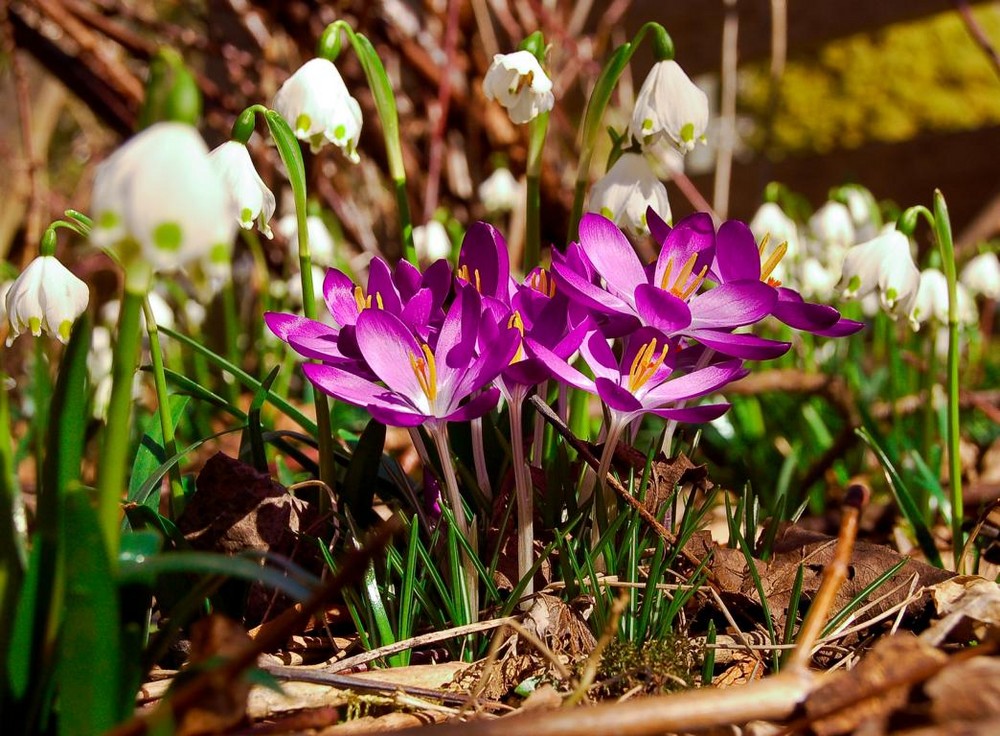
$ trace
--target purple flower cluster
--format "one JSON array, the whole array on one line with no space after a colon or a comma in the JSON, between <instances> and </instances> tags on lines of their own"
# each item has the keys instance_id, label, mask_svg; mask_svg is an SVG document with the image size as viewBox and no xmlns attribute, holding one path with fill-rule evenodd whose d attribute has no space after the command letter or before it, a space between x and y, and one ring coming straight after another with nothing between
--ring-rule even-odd
<instances>
[{"instance_id":1,"label":"purple flower cluster","mask_svg":"<svg viewBox=\"0 0 1000 736\"><path fill-rule=\"evenodd\" d=\"M826 336L848 336L862 325L842 318L833 307L805 302L797 292L783 287L769 277L782 253L781 246L766 254L743 222L727 221L716 232L709 214L697 213L670 227L650 209L648 223L661 248L656 262L644 265L623 233L609 220L595 213L582 218L579 241L553 256L553 269L534 269L520 284L511 277L507 245L496 228L479 222L468 230L455 268L441 260L422 272L402 261L393 271L382 259L372 260L367 287L358 286L343 272L331 268L323 283L324 299L336 326L278 312L265 315L269 328L304 357L321 361L303 365L304 373L321 390L342 401L367 408L378 421L404 427L475 419L495 408L501 394L518 404L533 386L551 378L599 395L619 427L647 413L682 421L705 421L724 413L727 403L684 408L684 402L710 394L746 374L742 361L778 358L790 344L736 331L772 315L791 327ZM570 365L576 353L589 365L593 379Z\"/></svg>"}]
</instances>

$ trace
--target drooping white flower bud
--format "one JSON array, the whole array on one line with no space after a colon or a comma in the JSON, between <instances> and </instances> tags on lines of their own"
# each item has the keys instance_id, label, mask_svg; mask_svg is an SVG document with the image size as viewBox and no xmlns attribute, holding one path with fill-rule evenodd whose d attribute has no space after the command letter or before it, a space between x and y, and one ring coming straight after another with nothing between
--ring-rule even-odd
<instances>
[{"instance_id":1,"label":"drooping white flower bud","mask_svg":"<svg viewBox=\"0 0 1000 736\"><path fill-rule=\"evenodd\" d=\"M939 269L929 268L921 272L919 287L909 316L911 324L917 327L932 318L941 324L947 324L949 316L949 303L947 278ZM957 315L960 324L975 324L978 319L978 314L973 300L969 292L962 284L956 284Z\"/></svg>"},{"instance_id":2,"label":"drooping white flower bud","mask_svg":"<svg viewBox=\"0 0 1000 736\"><path fill-rule=\"evenodd\" d=\"M837 284L840 279L840 273L832 271L815 258L809 257L802 262L799 268L797 285L803 297L828 303L832 298Z\"/></svg>"},{"instance_id":3,"label":"drooping white flower bud","mask_svg":"<svg viewBox=\"0 0 1000 736\"><path fill-rule=\"evenodd\" d=\"M252 228L256 219L260 232L269 239L273 237L269 222L275 210L275 197L256 171L246 145L237 141L227 141L209 153L209 159L225 183L235 211L238 224L243 228L248 230Z\"/></svg>"},{"instance_id":4,"label":"drooping white flower bud","mask_svg":"<svg viewBox=\"0 0 1000 736\"><path fill-rule=\"evenodd\" d=\"M693 149L697 141L703 141L709 118L708 99L706 94L693 83L677 62L670 60L656 62L649 72L639 92L630 125L631 134L645 147L665 137L682 152L687 153Z\"/></svg>"},{"instance_id":5,"label":"drooping white flower bud","mask_svg":"<svg viewBox=\"0 0 1000 736\"><path fill-rule=\"evenodd\" d=\"M625 152L612 167L592 188L587 211L599 213L611 220L619 227L637 237L649 232L645 212L650 207L666 221L671 221L671 212L666 189L662 182L655 176L643 155Z\"/></svg>"},{"instance_id":6,"label":"drooping white flower bud","mask_svg":"<svg viewBox=\"0 0 1000 736\"><path fill-rule=\"evenodd\" d=\"M784 259L793 262L799 254L799 243L798 230L794 221L786 215L778 204L771 202L766 202L759 207L748 225L758 242L768 235L772 244L776 245L783 242L787 243L787 251Z\"/></svg>"},{"instance_id":7,"label":"drooping white flower bud","mask_svg":"<svg viewBox=\"0 0 1000 736\"><path fill-rule=\"evenodd\" d=\"M829 201L813 214L809 221L809 226L815 238L824 246L830 246L844 248L855 244L855 230L849 209L846 205L835 201Z\"/></svg>"},{"instance_id":8,"label":"drooping white flower bud","mask_svg":"<svg viewBox=\"0 0 1000 736\"><path fill-rule=\"evenodd\" d=\"M900 314L910 315L920 282L920 273L912 258L909 240L903 233L894 229L884 231L873 239L849 249L844 259L842 280L846 283L844 298L864 297L877 290L884 310L894 317Z\"/></svg>"},{"instance_id":9,"label":"drooping white flower bud","mask_svg":"<svg viewBox=\"0 0 1000 736\"><path fill-rule=\"evenodd\" d=\"M156 291L150 291L147 296L152 313L157 326L161 326L173 330L175 326L174 310L161 294ZM99 314L100 320L105 327L113 331L117 329L120 312L120 301L112 298L101 307ZM147 329L145 314L145 309L140 314L140 322L144 333Z\"/></svg>"},{"instance_id":10,"label":"drooping white flower bud","mask_svg":"<svg viewBox=\"0 0 1000 736\"><path fill-rule=\"evenodd\" d=\"M496 99L507 111L513 123L520 124L527 123L539 115L552 109L554 102L551 81L542 68L534 54L525 49L507 54L496 54L483 80L483 92L487 99Z\"/></svg>"},{"instance_id":11,"label":"drooping white flower bud","mask_svg":"<svg viewBox=\"0 0 1000 736\"><path fill-rule=\"evenodd\" d=\"M286 121L300 140L308 141L313 152L317 152L328 142L337 145L348 159L357 164L360 159L357 150L362 124L362 115L359 103L350 95L340 74L332 62L322 58L316 58L307 62L286 80L275 95L272 106Z\"/></svg>"},{"instance_id":12,"label":"drooping white flower bud","mask_svg":"<svg viewBox=\"0 0 1000 736\"><path fill-rule=\"evenodd\" d=\"M995 252L985 252L971 259L961 271L960 280L973 296L980 295L990 299L1000 299L1000 260Z\"/></svg>"},{"instance_id":13,"label":"drooping white flower bud","mask_svg":"<svg viewBox=\"0 0 1000 736\"><path fill-rule=\"evenodd\" d=\"M505 166L497 169L479 185L478 195L487 211L493 213L499 213L512 210L517 204L519 197L519 189L518 182L510 171Z\"/></svg>"},{"instance_id":14,"label":"drooping white flower bud","mask_svg":"<svg viewBox=\"0 0 1000 736\"><path fill-rule=\"evenodd\" d=\"M414 227L413 232L414 246L419 260L429 262L449 257L452 251L452 242L444 225L439 220L430 220L425 225Z\"/></svg>"},{"instance_id":15,"label":"drooping white flower bud","mask_svg":"<svg viewBox=\"0 0 1000 736\"><path fill-rule=\"evenodd\" d=\"M312 264L325 267L331 267L335 266L336 250L336 244L334 238L321 217L314 215L309 215L306 219L310 255ZM284 216L276 223L275 228L287 241L294 262L297 263L297 242L298 232L297 219L294 212Z\"/></svg>"},{"instance_id":16,"label":"drooping white flower bud","mask_svg":"<svg viewBox=\"0 0 1000 736\"><path fill-rule=\"evenodd\" d=\"M9 345L25 330L37 337L44 331L59 339L64 344L68 342L74 321L87 309L89 301L89 290L86 284L72 273L53 256L40 256L32 261L11 285L6 295L5 304L10 326Z\"/></svg>"},{"instance_id":17,"label":"drooping white flower bud","mask_svg":"<svg viewBox=\"0 0 1000 736\"><path fill-rule=\"evenodd\" d=\"M130 269L174 270L189 262L206 257L227 258L236 228L231 202L224 182L209 160L207 147L195 128L181 123L165 122L153 125L129 140L98 167L93 187L92 208L95 214L91 240L97 247L114 249L119 255L128 275Z\"/></svg>"}]
</instances>

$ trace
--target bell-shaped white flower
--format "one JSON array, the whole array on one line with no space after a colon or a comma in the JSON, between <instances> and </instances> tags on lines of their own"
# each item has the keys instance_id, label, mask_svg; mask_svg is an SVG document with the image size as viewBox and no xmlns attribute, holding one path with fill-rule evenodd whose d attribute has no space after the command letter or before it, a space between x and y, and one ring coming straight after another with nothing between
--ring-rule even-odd
<instances>
[{"instance_id":1,"label":"bell-shaped white flower","mask_svg":"<svg viewBox=\"0 0 1000 736\"><path fill-rule=\"evenodd\" d=\"M269 239L273 237L269 222L274 213L276 204L275 197L256 171L246 145L238 141L228 141L215 148L209 155L209 159L225 183L235 211L238 224L246 230L252 229L255 219L262 234Z\"/></svg>"},{"instance_id":2,"label":"bell-shaped white flower","mask_svg":"<svg viewBox=\"0 0 1000 736\"><path fill-rule=\"evenodd\" d=\"M644 147L665 138L684 153L691 151L697 141L704 141L709 118L708 98L706 94L694 84L679 65L673 60L658 61L649 72L639 92L630 124L631 133Z\"/></svg>"},{"instance_id":3,"label":"bell-shaped white flower","mask_svg":"<svg viewBox=\"0 0 1000 736\"><path fill-rule=\"evenodd\" d=\"M496 99L507 111L513 123L520 124L529 122L540 114L551 110L554 104L554 95L552 91L552 83L533 54L525 49L508 54L496 54L483 80L483 92L487 99Z\"/></svg>"},{"instance_id":4,"label":"bell-shaped white flower","mask_svg":"<svg viewBox=\"0 0 1000 736\"><path fill-rule=\"evenodd\" d=\"M587 210L599 213L611 220L620 228L637 237L649 233L645 212L650 207L667 222L671 221L671 211L665 186L655 175L644 157L636 153L624 153L612 167L592 188Z\"/></svg>"},{"instance_id":5,"label":"bell-shaped white flower","mask_svg":"<svg viewBox=\"0 0 1000 736\"><path fill-rule=\"evenodd\" d=\"M827 302L832 299L836 286L840 279L840 273L832 271L815 258L809 257L802 261L799 267L797 285L803 297L821 302Z\"/></svg>"},{"instance_id":6,"label":"bell-shaped white flower","mask_svg":"<svg viewBox=\"0 0 1000 736\"><path fill-rule=\"evenodd\" d=\"M151 126L128 141L98 167L93 187L92 208L95 214L91 240L97 247L116 249L128 273L132 265L146 264L154 270L172 270L205 256L225 258L230 250L236 226L229 195L222 178L209 160L207 147L195 128L182 123L164 122Z\"/></svg>"},{"instance_id":7,"label":"bell-shaped white flower","mask_svg":"<svg viewBox=\"0 0 1000 736\"><path fill-rule=\"evenodd\" d=\"M89 290L86 284L72 273L53 256L40 256L32 261L11 285L6 295L5 304L10 326L9 345L25 330L38 337L44 330L64 343L68 342L74 321L87 309L89 301Z\"/></svg>"},{"instance_id":8,"label":"bell-shaped white flower","mask_svg":"<svg viewBox=\"0 0 1000 736\"><path fill-rule=\"evenodd\" d=\"M878 229L876 217L878 205L872 193L867 189L859 185L847 185L841 189L855 229L855 239L860 242L874 237Z\"/></svg>"},{"instance_id":9,"label":"bell-shaped white flower","mask_svg":"<svg viewBox=\"0 0 1000 736\"><path fill-rule=\"evenodd\" d=\"M312 263L319 266L330 267L335 266L336 246L334 238L321 217L314 215L308 215L306 219L310 256ZM293 213L284 216L276 223L275 228L286 240L294 261L297 264L297 239L298 235L297 216Z\"/></svg>"},{"instance_id":10,"label":"bell-shaped white flower","mask_svg":"<svg viewBox=\"0 0 1000 736\"><path fill-rule=\"evenodd\" d=\"M835 201L829 201L813 214L809 221L809 226L814 236L822 246L844 248L855 244L855 230L850 211L846 205Z\"/></svg>"},{"instance_id":11,"label":"bell-shaped white flower","mask_svg":"<svg viewBox=\"0 0 1000 736\"><path fill-rule=\"evenodd\" d=\"M1000 260L995 252L985 252L971 259L962 270L960 276L960 281L969 291L973 296L981 295L989 299L1000 299Z\"/></svg>"},{"instance_id":12,"label":"bell-shaped white flower","mask_svg":"<svg viewBox=\"0 0 1000 736\"><path fill-rule=\"evenodd\" d=\"M919 288L910 313L910 321L915 328L932 318L941 324L947 324L949 316L948 284L945 274L934 268L928 268L921 272ZM978 315L973 298L963 284L957 282L956 287L957 315L959 323L969 325L978 322Z\"/></svg>"},{"instance_id":13,"label":"bell-shaped white flower","mask_svg":"<svg viewBox=\"0 0 1000 736\"><path fill-rule=\"evenodd\" d=\"M760 241L767 235L773 244L787 243L787 250L784 260L791 262L797 258L799 251L799 242L798 229L794 221L786 215L778 204L771 202L766 202L759 207L750 222L749 226L756 239Z\"/></svg>"},{"instance_id":14,"label":"bell-shaped white flower","mask_svg":"<svg viewBox=\"0 0 1000 736\"><path fill-rule=\"evenodd\" d=\"M873 239L849 249L844 259L842 280L846 283L844 298L863 297L878 290L883 309L893 316L901 314L910 315L920 282L920 273L912 258L909 239L896 229L884 231Z\"/></svg>"},{"instance_id":15,"label":"bell-shaped white flower","mask_svg":"<svg viewBox=\"0 0 1000 736\"><path fill-rule=\"evenodd\" d=\"M173 309L170 305L158 291L150 291L147 296L152 313L157 326L161 326L173 330L175 326L175 318ZM101 308L99 313L100 321L107 328L113 331L117 328L120 312L120 303L118 299L112 299L105 303ZM140 321L143 331L146 332L145 309L140 314Z\"/></svg>"},{"instance_id":16,"label":"bell-shaped white flower","mask_svg":"<svg viewBox=\"0 0 1000 736\"><path fill-rule=\"evenodd\" d=\"M519 185L512 173L505 166L497 169L486 179L480 185L478 191L479 198L488 212L497 213L510 211L516 206L519 198Z\"/></svg>"},{"instance_id":17,"label":"bell-shaped white flower","mask_svg":"<svg viewBox=\"0 0 1000 736\"><path fill-rule=\"evenodd\" d=\"M439 220L430 220L425 225L414 227L413 232L413 242L419 261L434 261L449 257L452 251L452 242L444 225Z\"/></svg>"},{"instance_id":18,"label":"bell-shaped white flower","mask_svg":"<svg viewBox=\"0 0 1000 736\"><path fill-rule=\"evenodd\" d=\"M300 140L308 141L313 152L317 152L328 142L337 145L352 162L357 163L360 159L357 150L362 124L362 115L359 103L350 95L340 74L332 62L322 58L316 58L307 62L286 80L274 97L272 107L284 118Z\"/></svg>"}]
</instances>

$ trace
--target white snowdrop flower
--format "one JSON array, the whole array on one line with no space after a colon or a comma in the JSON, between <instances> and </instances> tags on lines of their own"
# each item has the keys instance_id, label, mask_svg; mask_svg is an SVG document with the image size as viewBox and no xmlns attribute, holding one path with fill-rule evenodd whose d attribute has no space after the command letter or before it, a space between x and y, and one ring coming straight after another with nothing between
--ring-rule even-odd
<instances>
[{"instance_id":1,"label":"white snowdrop flower","mask_svg":"<svg viewBox=\"0 0 1000 736\"><path fill-rule=\"evenodd\" d=\"M685 169L685 154L676 148L668 138L664 137L657 141L653 141L643 147L642 152L655 176L661 180L670 179L679 173L683 173Z\"/></svg>"},{"instance_id":2,"label":"white snowdrop flower","mask_svg":"<svg viewBox=\"0 0 1000 736\"><path fill-rule=\"evenodd\" d=\"M949 316L948 282L943 272L934 268L928 268L921 272L919 288L910 315L910 322L917 327L932 318L942 324L947 324ZM978 322L978 314L972 296L962 283L956 283L957 316L959 323L969 325Z\"/></svg>"},{"instance_id":3,"label":"white snowdrop flower","mask_svg":"<svg viewBox=\"0 0 1000 736\"><path fill-rule=\"evenodd\" d=\"M0 322L7 321L6 298L8 293L13 283L13 279L2 283L0 283Z\"/></svg>"},{"instance_id":4,"label":"white snowdrop flower","mask_svg":"<svg viewBox=\"0 0 1000 736\"><path fill-rule=\"evenodd\" d=\"M985 252L971 259L961 271L960 280L973 296L978 295L995 300L1000 298L1000 260L995 252Z\"/></svg>"},{"instance_id":5,"label":"white snowdrop flower","mask_svg":"<svg viewBox=\"0 0 1000 736\"><path fill-rule=\"evenodd\" d=\"M310 214L306 219L310 256L313 264L332 268L335 264L336 252L335 239L320 216ZM297 219L294 212L284 216L276 223L275 228L286 240L294 262L298 263L298 245L297 241L298 233Z\"/></svg>"},{"instance_id":6,"label":"white snowdrop flower","mask_svg":"<svg viewBox=\"0 0 1000 736\"><path fill-rule=\"evenodd\" d=\"M452 243L447 231L443 224L436 220L430 220L425 225L414 227L413 232L413 239L416 252L419 260L430 262L449 257L452 251Z\"/></svg>"},{"instance_id":7,"label":"white snowdrop flower","mask_svg":"<svg viewBox=\"0 0 1000 736\"><path fill-rule=\"evenodd\" d=\"M630 125L631 134L645 147L665 137L682 152L687 153L693 149L697 141L704 141L709 118L708 96L692 82L677 62L670 60L656 62L649 72L638 94Z\"/></svg>"},{"instance_id":8,"label":"white snowdrop flower","mask_svg":"<svg viewBox=\"0 0 1000 736\"><path fill-rule=\"evenodd\" d=\"M496 99L507 111L513 123L520 124L527 123L542 113L547 112L554 106L554 95L552 91L552 83L533 54L525 49L508 54L496 54L483 80L483 92L487 99Z\"/></svg>"},{"instance_id":9,"label":"white snowdrop flower","mask_svg":"<svg viewBox=\"0 0 1000 736\"><path fill-rule=\"evenodd\" d=\"M813 214L809 221L809 226L815 238L825 247L833 246L842 248L854 245L855 241L855 229L848 207L840 202L829 201Z\"/></svg>"},{"instance_id":10,"label":"white snowdrop flower","mask_svg":"<svg viewBox=\"0 0 1000 736\"><path fill-rule=\"evenodd\" d=\"M636 153L624 153L612 167L592 188L587 211L599 213L611 220L619 227L637 237L649 232L645 212L650 207L667 222L672 219L666 188L655 175L644 157Z\"/></svg>"},{"instance_id":11,"label":"white snowdrop flower","mask_svg":"<svg viewBox=\"0 0 1000 736\"><path fill-rule=\"evenodd\" d=\"M116 249L128 274L133 267L138 274L143 263L153 270L172 270L206 256L217 258L228 257L236 227L229 195L222 179L209 160L207 147L195 128L182 123L164 122L151 126L128 141L98 167L93 187L92 208L95 214L91 241L98 247Z\"/></svg>"},{"instance_id":12,"label":"white snowdrop flower","mask_svg":"<svg viewBox=\"0 0 1000 736\"><path fill-rule=\"evenodd\" d=\"M910 316L920 282L920 273L913 261L909 240L903 233L894 229L882 233L873 239L848 249L844 260L842 280L846 282L843 298L863 297L877 290L884 310L894 317L900 314Z\"/></svg>"},{"instance_id":13,"label":"white snowdrop flower","mask_svg":"<svg viewBox=\"0 0 1000 736\"><path fill-rule=\"evenodd\" d=\"M173 309L165 299L156 291L150 291L147 295L156 325L171 329L175 328L175 319ZM120 310L120 302L116 298L105 303L100 310L100 320L105 326L113 331L117 329ZM145 309L140 314L140 322L144 331L146 330Z\"/></svg>"},{"instance_id":14,"label":"white snowdrop flower","mask_svg":"<svg viewBox=\"0 0 1000 736\"><path fill-rule=\"evenodd\" d=\"M112 331L102 325L95 325L92 331L91 347L86 360L88 374L91 384L96 386L104 379L110 376L113 366Z\"/></svg>"},{"instance_id":15,"label":"white snowdrop flower","mask_svg":"<svg viewBox=\"0 0 1000 736\"><path fill-rule=\"evenodd\" d=\"M858 185L850 185L842 188L843 195L855 229L855 239L860 242L874 237L877 230L875 217L878 207L874 197L868 189Z\"/></svg>"},{"instance_id":16,"label":"white snowdrop flower","mask_svg":"<svg viewBox=\"0 0 1000 736\"><path fill-rule=\"evenodd\" d=\"M316 58L307 62L286 80L275 95L272 106L287 122L300 140L308 141L313 152L317 152L328 142L337 145L351 162L358 163L360 159L357 150L362 124L362 115L359 103L350 95L340 74L332 62L322 58Z\"/></svg>"},{"instance_id":17,"label":"white snowdrop flower","mask_svg":"<svg viewBox=\"0 0 1000 736\"><path fill-rule=\"evenodd\" d=\"M480 185L478 191L479 198L488 212L497 213L510 211L517 205L519 198L519 185L512 173L505 166L497 169L486 179Z\"/></svg>"},{"instance_id":18,"label":"white snowdrop flower","mask_svg":"<svg viewBox=\"0 0 1000 736\"><path fill-rule=\"evenodd\" d=\"M822 302L829 302L833 297L836 286L840 279L840 273L833 271L825 266L817 258L807 257L799 267L798 287L801 293L805 298Z\"/></svg>"},{"instance_id":19,"label":"white snowdrop flower","mask_svg":"<svg viewBox=\"0 0 1000 736\"><path fill-rule=\"evenodd\" d=\"M303 294L301 276L298 274L293 274L285 283L285 287L284 292L290 303L296 307L300 307L303 303L302 294ZM318 301L323 298L323 284L326 274L326 268L313 264L312 269L313 287L315 300ZM321 320L326 315L320 315Z\"/></svg>"},{"instance_id":20,"label":"white snowdrop flower","mask_svg":"<svg viewBox=\"0 0 1000 736\"><path fill-rule=\"evenodd\" d=\"M228 141L215 148L209 155L209 159L224 181L235 211L238 224L246 230L252 229L255 219L262 234L269 239L273 237L269 222L275 210L275 197L256 171L246 145L237 141Z\"/></svg>"},{"instance_id":21,"label":"white snowdrop flower","mask_svg":"<svg viewBox=\"0 0 1000 736\"><path fill-rule=\"evenodd\" d=\"M196 330L200 329L204 322L207 316L207 310L200 302L194 299L188 299L184 304L183 308L186 322L188 326Z\"/></svg>"},{"instance_id":22,"label":"white snowdrop flower","mask_svg":"<svg viewBox=\"0 0 1000 736\"><path fill-rule=\"evenodd\" d=\"M87 309L89 301L89 290L86 284L72 273L53 256L40 256L32 261L9 287L4 301L11 331L6 341L8 346L25 330L37 337L44 331L55 337L64 344L68 342L74 321Z\"/></svg>"},{"instance_id":23,"label":"white snowdrop flower","mask_svg":"<svg viewBox=\"0 0 1000 736\"><path fill-rule=\"evenodd\" d=\"M859 304L863 315L867 318L874 318L881 310L881 302L878 293L874 291L860 299Z\"/></svg>"},{"instance_id":24,"label":"white snowdrop flower","mask_svg":"<svg viewBox=\"0 0 1000 736\"><path fill-rule=\"evenodd\" d=\"M786 215L778 204L771 202L765 202L758 209L748 225L756 238L759 242L766 236L770 237L770 242L776 245L783 242L787 243L787 251L784 260L793 261L799 256L799 243L798 230L794 221Z\"/></svg>"}]
</instances>

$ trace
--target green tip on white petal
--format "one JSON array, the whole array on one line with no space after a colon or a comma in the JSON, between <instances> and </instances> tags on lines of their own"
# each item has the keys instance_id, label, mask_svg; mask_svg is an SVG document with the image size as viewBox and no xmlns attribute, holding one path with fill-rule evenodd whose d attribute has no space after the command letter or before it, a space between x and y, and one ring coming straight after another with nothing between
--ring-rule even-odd
<instances>
[{"instance_id":1,"label":"green tip on white petal","mask_svg":"<svg viewBox=\"0 0 1000 736\"><path fill-rule=\"evenodd\" d=\"M303 113L297 117L295 125L297 135L298 134L307 134L311 127L311 119L307 114Z\"/></svg>"},{"instance_id":2,"label":"green tip on white petal","mask_svg":"<svg viewBox=\"0 0 1000 736\"><path fill-rule=\"evenodd\" d=\"M117 213L110 210L107 210L100 213L97 220L98 227L104 229L112 229L118 226L121 220Z\"/></svg>"},{"instance_id":3,"label":"green tip on white petal","mask_svg":"<svg viewBox=\"0 0 1000 736\"><path fill-rule=\"evenodd\" d=\"M613 211L609 208L605 206L600 209L600 214L610 220L614 220L614 215Z\"/></svg>"},{"instance_id":4,"label":"green tip on white petal","mask_svg":"<svg viewBox=\"0 0 1000 736\"><path fill-rule=\"evenodd\" d=\"M681 140L686 143L692 143L694 140L694 127L693 123L687 123L681 128L680 133Z\"/></svg>"},{"instance_id":5,"label":"green tip on white petal","mask_svg":"<svg viewBox=\"0 0 1000 736\"><path fill-rule=\"evenodd\" d=\"M240 217L241 226L246 229L250 229L253 224L253 213L250 208L245 207L241 210Z\"/></svg>"},{"instance_id":6,"label":"green tip on white petal","mask_svg":"<svg viewBox=\"0 0 1000 736\"><path fill-rule=\"evenodd\" d=\"M857 292L861 285L861 278L857 275L853 275L848 283L847 291L853 294Z\"/></svg>"},{"instance_id":7,"label":"green tip on white petal","mask_svg":"<svg viewBox=\"0 0 1000 736\"><path fill-rule=\"evenodd\" d=\"M70 320L63 320L58 327L58 339L64 344L68 343L71 334L73 322Z\"/></svg>"},{"instance_id":8,"label":"green tip on white petal","mask_svg":"<svg viewBox=\"0 0 1000 736\"><path fill-rule=\"evenodd\" d=\"M334 131L333 131L335 139L339 141L343 140L346 135L346 127L342 124L335 126Z\"/></svg>"},{"instance_id":9,"label":"green tip on white petal","mask_svg":"<svg viewBox=\"0 0 1000 736\"><path fill-rule=\"evenodd\" d=\"M37 337L41 335L41 319L38 317L29 317L28 324L30 330L33 336Z\"/></svg>"},{"instance_id":10,"label":"green tip on white petal","mask_svg":"<svg viewBox=\"0 0 1000 736\"><path fill-rule=\"evenodd\" d=\"M209 256L209 261L214 264L221 264L228 263L230 259L228 245L220 243L212 247Z\"/></svg>"},{"instance_id":11,"label":"green tip on white petal","mask_svg":"<svg viewBox=\"0 0 1000 736\"><path fill-rule=\"evenodd\" d=\"M182 230L179 223L171 222L165 222L157 226L153 232L153 238L155 246L159 249L171 253L179 251L182 243Z\"/></svg>"},{"instance_id":12,"label":"green tip on white petal","mask_svg":"<svg viewBox=\"0 0 1000 736\"><path fill-rule=\"evenodd\" d=\"M651 130L653 127L653 120L650 118L645 118L642 123L642 130L647 131Z\"/></svg>"},{"instance_id":13,"label":"green tip on white petal","mask_svg":"<svg viewBox=\"0 0 1000 736\"><path fill-rule=\"evenodd\" d=\"M890 307L897 301L898 297L898 291L893 288L888 288L885 293L886 299Z\"/></svg>"}]
</instances>

